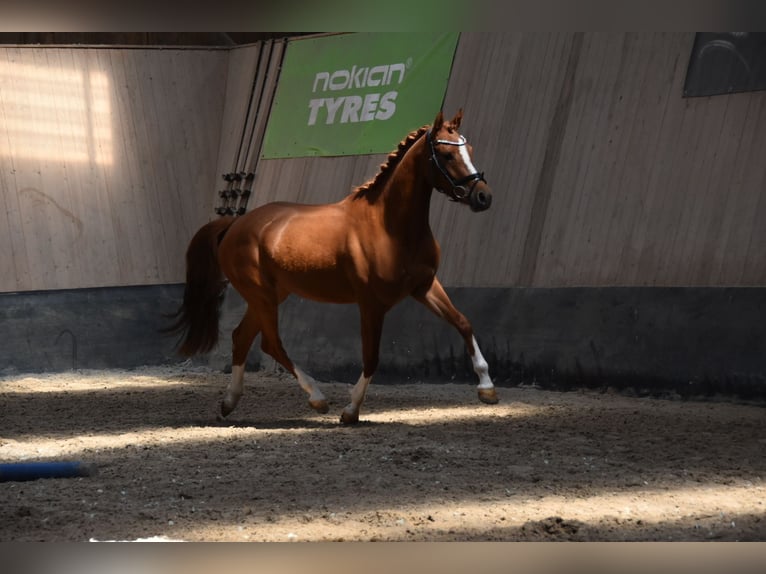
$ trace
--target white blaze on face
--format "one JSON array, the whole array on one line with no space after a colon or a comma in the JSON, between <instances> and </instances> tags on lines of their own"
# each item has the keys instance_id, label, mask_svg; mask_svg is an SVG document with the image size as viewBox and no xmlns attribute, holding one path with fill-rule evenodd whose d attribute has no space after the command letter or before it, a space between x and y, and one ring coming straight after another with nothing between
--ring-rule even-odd
<instances>
[{"instance_id":1,"label":"white blaze on face","mask_svg":"<svg viewBox=\"0 0 766 574\"><path fill-rule=\"evenodd\" d=\"M474 174L479 172L473 165L468 151L467 143L458 147L459 152L464 164L467 169L469 174Z\"/></svg>"}]
</instances>

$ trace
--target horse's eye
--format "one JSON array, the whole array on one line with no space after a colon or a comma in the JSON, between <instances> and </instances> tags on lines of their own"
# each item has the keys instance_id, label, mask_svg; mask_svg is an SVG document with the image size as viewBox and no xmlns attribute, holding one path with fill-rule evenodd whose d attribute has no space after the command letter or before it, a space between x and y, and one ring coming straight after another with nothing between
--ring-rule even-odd
<instances>
[{"instance_id":1,"label":"horse's eye","mask_svg":"<svg viewBox=\"0 0 766 574\"><path fill-rule=\"evenodd\" d=\"M450 162L454 159L452 154L448 153L443 153L442 152L441 157L445 162Z\"/></svg>"}]
</instances>

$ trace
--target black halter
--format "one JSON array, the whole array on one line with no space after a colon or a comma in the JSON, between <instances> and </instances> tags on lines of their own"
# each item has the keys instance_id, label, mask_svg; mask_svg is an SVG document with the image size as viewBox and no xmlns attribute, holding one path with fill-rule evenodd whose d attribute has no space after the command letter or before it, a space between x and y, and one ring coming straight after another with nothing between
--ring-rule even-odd
<instances>
[{"instance_id":1,"label":"black halter","mask_svg":"<svg viewBox=\"0 0 766 574\"><path fill-rule=\"evenodd\" d=\"M455 181L439 162L435 150L435 145L438 144L450 145L458 147L466 145L466 139L461 135L460 140L456 142L447 140L434 140L430 128L426 135L431 155L429 159L450 184L452 188L449 194L437 186L434 186L437 190L446 195L453 201L463 201L470 197L475 187L480 180L486 183L483 172L475 172ZM472 182L470 188L465 186Z\"/></svg>"}]
</instances>

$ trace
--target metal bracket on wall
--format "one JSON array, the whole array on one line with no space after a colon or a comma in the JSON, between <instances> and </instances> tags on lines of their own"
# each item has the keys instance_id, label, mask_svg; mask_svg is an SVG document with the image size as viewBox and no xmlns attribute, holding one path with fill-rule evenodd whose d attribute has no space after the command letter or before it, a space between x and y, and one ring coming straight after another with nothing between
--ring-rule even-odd
<instances>
[{"instance_id":1,"label":"metal bracket on wall","mask_svg":"<svg viewBox=\"0 0 766 574\"><path fill-rule=\"evenodd\" d=\"M218 195L221 201L220 205L215 209L216 213L221 216L228 215L241 215L246 212L247 202L252 192L252 184L255 174L244 172L232 172L221 175L227 184L225 189L218 191Z\"/></svg>"},{"instance_id":2,"label":"metal bracket on wall","mask_svg":"<svg viewBox=\"0 0 766 574\"><path fill-rule=\"evenodd\" d=\"M218 192L219 204L214 211L219 215L242 215L246 212L248 201L253 192L253 186L261 147L265 133L266 125L277 84L287 41L283 40L269 40L259 43L255 68L251 69L253 73L247 104L241 126L237 136L238 146L232 157L231 172L222 175L226 184L225 190Z\"/></svg>"}]
</instances>

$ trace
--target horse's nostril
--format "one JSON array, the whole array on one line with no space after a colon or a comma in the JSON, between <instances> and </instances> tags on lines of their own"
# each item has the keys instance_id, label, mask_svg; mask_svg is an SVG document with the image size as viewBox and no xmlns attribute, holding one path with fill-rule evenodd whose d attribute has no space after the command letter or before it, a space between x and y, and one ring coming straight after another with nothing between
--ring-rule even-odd
<instances>
[{"instance_id":1,"label":"horse's nostril","mask_svg":"<svg viewBox=\"0 0 766 574\"><path fill-rule=\"evenodd\" d=\"M483 211L488 210L492 202L492 194L477 190L474 194L471 195L470 202L471 209L474 211Z\"/></svg>"},{"instance_id":2,"label":"horse's nostril","mask_svg":"<svg viewBox=\"0 0 766 574\"><path fill-rule=\"evenodd\" d=\"M477 195L477 201L479 205L483 207L487 207L490 205L491 201L491 196L482 191L480 191Z\"/></svg>"}]
</instances>

